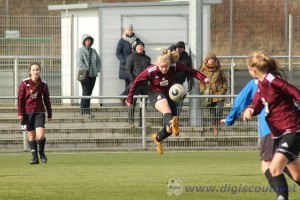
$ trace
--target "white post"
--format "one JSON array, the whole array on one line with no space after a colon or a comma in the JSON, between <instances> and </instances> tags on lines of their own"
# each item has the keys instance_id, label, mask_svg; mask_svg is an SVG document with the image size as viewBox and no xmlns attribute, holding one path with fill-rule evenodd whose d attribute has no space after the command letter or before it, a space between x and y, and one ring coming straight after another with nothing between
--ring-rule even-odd
<instances>
[{"instance_id":1,"label":"white post","mask_svg":"<svg viewBox=\"0 0 300 200\"><path fill-rule=\"evenodd\" d=\"M146 98L144 97L140 100L142 100L141 104L142 108L142 148L145 149L146 149L146 121L145 123L146 117L146 105L145 107L146 102Z\"/></svg>"},{"instance_id":2,"label":"white post","mask_svg":"<svg viewBox=\"0 0 300 200\"><path fill-rule=\"evenodd\" d=\"M203 1L201 0L190 0L189 11L189 22L190 32L189 30L190 36L190 46L193 69L197 69L199 65L200 67L200 63L202 63L203 51ZM200 105L200 99L198 98L190 98L190 103L189 101L190 109L190 126L201 126L202 122L201 118L202 114L201 109L199 109ZM191 92L191 94L196 95L200 95L199 87L198 85L198 81L195 79L193 79L193 88Z\"/></svg>"},{"instance_id":3,"label":"white post","mask_svg":"<svg viewBox=\"0 0 300 200\"><path fill-rule=\"evenodd\" d=\"M14 92L15 90L14 95L16 95L17 97L18 93L18 87L19 89L18 80L18 58L15 58L14 65ZM15 100L15 105L17 105L17 103L18 99Z\"/></svg>"},{"instance_id":4,"label":"white post","mask_svg":"<svg viewBox=\"0 0 300 200\"><path fill-rule=\"evenodd\" d=\"M27 151L27 131L22 131L23 139L23 150L26 151Z\"/></svg>"}]
</instances>

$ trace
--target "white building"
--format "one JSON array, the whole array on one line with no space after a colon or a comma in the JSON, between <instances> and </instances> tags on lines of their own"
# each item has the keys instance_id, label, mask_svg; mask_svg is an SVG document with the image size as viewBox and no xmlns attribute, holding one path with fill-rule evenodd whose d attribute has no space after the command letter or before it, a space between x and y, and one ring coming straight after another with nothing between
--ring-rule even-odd
<instances>
[{"instance_id":1,"label":"white building","mask_svg":"<svg viewBox=\"0 0 300 200\"><path fill-rule=\"evenodd\" d=\"M62 28L62 36L61 40L62 44L62 96L81 96L81 88L79 83L76 79L77 73L77 69L75 59L76 50L82 46L81 40L81 36L86 33L91 35L94 39L94 43L93 47L98 51L102 61L102 69L100 75L100 80L98 77L92 96L118 96L124 89L124 80L118 79L119 62L116 56L116 50L117 44L123 32L122 25L131 23L137 36L145 43L145 50L147 55L155 62L157 56L162 52L161 48L166 48L183 40L186 44L186 49L194 59L197 54L195 49L200 48L195 46L197 37L197 29L194 22L197 15L195 9L196 0L189 1L177 1L126 3L93 3L58 5L49 5L48 10L61 10ZM221 0L203 0L203 23L202 27L203 33L203 54L200 59L210 51L210 4L221 3ZM198 68L200 62L193 59L193 68ZM102 103L115 103L112 99L102 100ZM93 102L98 102L101 100L93 100Z\"/></svg>"}]
</instances>

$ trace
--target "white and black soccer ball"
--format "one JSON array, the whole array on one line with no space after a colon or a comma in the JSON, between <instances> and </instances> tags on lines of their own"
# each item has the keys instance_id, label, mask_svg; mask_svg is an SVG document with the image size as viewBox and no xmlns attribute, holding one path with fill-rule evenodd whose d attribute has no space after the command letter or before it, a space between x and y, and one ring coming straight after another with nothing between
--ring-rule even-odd
<instances>
[{"instance_id":1,"label":"white and black soccer ball","mask_svg":"<svg viewBox=\"0 0 300 200\"><path fill-rule=\"evenodd\" d=\"M169 90L169 95L172 101L173 100L175 102L179 102L184 100L186 96L187 91L186 91L185 87L181 84L174 84L174 86L173 84Z\"/></svg>"}]
</instances>

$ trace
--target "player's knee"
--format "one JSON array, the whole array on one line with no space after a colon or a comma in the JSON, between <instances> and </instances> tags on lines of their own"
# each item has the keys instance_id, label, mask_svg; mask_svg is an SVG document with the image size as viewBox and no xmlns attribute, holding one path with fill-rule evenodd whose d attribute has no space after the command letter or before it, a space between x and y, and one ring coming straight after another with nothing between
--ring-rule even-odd
<instances>
[{"instance_id":1,"label":"player's knee","mask_svg":"<svg viewBox=\"0 0 300 200\"><path fill-rule=\"evenodd\" d=\"M266 171L268 169L269 169L271 162L270 160L262 160L261 163L261 170L264 175Z\"/></svg>"},{"instance_id":2,"label":"player's knee","mask_svg":"<svg viewBox=\"0 0 300 200\"><path fill-rule=\"evenodd\" d=\"M300 174L293 174L292 176L294 181L299 182L300 182Z\"/></svg>"},{"instance_id":3,"label":"player's knee","mask_svg":"<svg viewBox=\"0 0 300 200\"><path fill-rule=\"evenodd\" d=\"M172 131L170 127L168 126L166 126L166 130L168 133L172 133Z\"/></svg>"},{"instance_id":4,"label":"player's knee","mask_svg":"<svg viewBox=\"0 0 300 200\"><path fill-rule=\"evenodd\" d=\"M269 169L271 174L274 178L274 176L277 176L283 173L281 172L283 171L279 170L281 169L276 166L270 166L270 168Z\"/></svg>"}]
</instances>

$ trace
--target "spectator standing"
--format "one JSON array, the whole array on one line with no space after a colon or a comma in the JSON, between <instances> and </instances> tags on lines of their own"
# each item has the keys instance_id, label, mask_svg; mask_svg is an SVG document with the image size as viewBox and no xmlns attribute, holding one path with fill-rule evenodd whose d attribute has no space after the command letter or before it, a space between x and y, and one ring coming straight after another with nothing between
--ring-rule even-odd
<instances>
[{"instance_id":1,"label":"spectator standing","mask_svg":"<svg viewBox=\"0 0 300 200\"><path fill-rule=\"evenodd\" d=\"M125 88L123 92L119 95L127 95L129 91L125 91L128 89L130 82L125 69L127 57L133 52L133 49L135 45L135 41L138 40L139 40L134 33L132 24L128 24L123 27L124 31L124 32L121 38L118 42L116 51L116 55L120 63L119 66L119 79L124 79L125 81ZM122 99L120 99L123 106L125 106L125 103L126 99L124 98Z\"/></svg>"},{"instance_id":2,"label":"spectator standing","mask_svg":"<svg viewBox=\"0 0 300 200\"><path fill-rule=\"evenodd\" d=\"M83 82L81 82L82 90L82 96L91 96L92 93L95 85L96 79L97 76L101 69L101 62L100 57L95 49L91 48L94 42L93 36L92 38L89 34L84 34L82 37L82 47L77 50L76 55L76 59L77 65L79 69L85 69L89 70L89 75L88 73L87 81ZM83 117L88 118L93 118L96 116L91 114L90 109L90 103L91 99L82 99L80 104L81 114Z\"/></svg>"},{"instance_id":3,"label":"spectator standing","mask_svg":"<svg viewBox=\"0 0 300 200\"><path fill-rule=\"evenodd\" d=\"M45 120L46 122L45 106L47 110L47 117L49 122L51 120L52 116L51 102L50 102L48 86L46 82L41 80L40 75L41 71L41 67L39 63L31 63L29 67L29 77L23 80L20 85L18 95L18 118L21 122L21 129L24 131L28 131L28 144L31 150L32 156L32 162L29 164L39 164L38 153L39 151L40 158L43 163L47 163L47 158L44 151L46 142L45 133Z\"/></svg>"},{"instance_id":4,"label":"spectator standing","mask_svg":"<svg viewBox=\"0 0 300 200\"><path fill-rule=\"evenodd\" d=\"M136 41L135 51L127 58L126 64L125 68L127 73L128 78L130 81L130 85L134 82L135 78L151 64L151 58L145 54L145 49L144 51L145 44L141 41ZM148 95L150 91L148 81L142 81L137 87L134 93L134 95ZM134 99L131 107L129 107L128 115L129 125L132 128L136 127L135 126L134 121L134 116L136 103L137 99ZM128 88L127 94L131 88L129 86Z\"/></svg>"},{"instance_id":5,"label":"spectator standing","mask_svg":"<svg viewBox=\"0 0 300 200\"><path fill-rule=\"evenodd\" d=\"M206 77L210 78L210 82L208 83L199 82L200 93L203 94L205 90L209 88L210 94L211 95L225 95L227 91L228 87L228 85L227 80L223 71L221 67L220 63L218 59L214 53L210 52L211 53L208 53L200 67L199 71L205 75ZM212 98L208 105L206 106L209 108L212 120L213 133L214 137L218 137L219 131L219 129L218 129L223 111L224 104L225 98L221 98L217 97L219 98Z\"/></svg>"},{"instance_id":6,"label":"spectator standing","mask_svg":"<svg viewBox=\"0 0 300 200\"><path fill-rule=\"evenodd\" d=\"M181 63L190 68L192 68L192 62L191 58L185 50L185 44L183 41L179 41L176 45L177 50L179 53L179 58L178 62ZM182 84L182 86L187 79L188 85L188 91L191 91L192 87L193 80L191 75L185 72L176 72L175 77L175 83ZM177 103L176 104L178 111L178 116L179 116L183 106L183 101L181 101Z\"/></svg>"}]
</instances>

